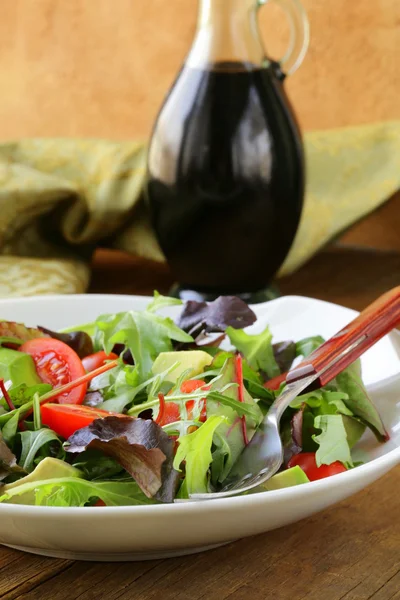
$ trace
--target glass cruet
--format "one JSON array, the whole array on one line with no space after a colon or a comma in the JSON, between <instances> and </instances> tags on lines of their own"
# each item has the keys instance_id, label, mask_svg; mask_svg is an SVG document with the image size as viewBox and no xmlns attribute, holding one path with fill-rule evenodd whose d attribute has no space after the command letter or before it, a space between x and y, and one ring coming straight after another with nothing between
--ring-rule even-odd
<instances>
[{"instance_id":1,"label":"glass cruet","mask_svg":"<svg viewBox=\"0 0 400 600\"><path fill-rule=\"evenodd\" d=\"M283 85L285 76L294 72L302 62L308 46L309 30L306 14L297 0L270 0L285 9L291 25L291 37L288 51L280 62L269 59L262 41L258 24L258 11L265 2L251 0L200 0L198 22L193 44L175 81L165 100L155 123L149 148L146 193L153 225L160 245L179 284L175 291L183 298L214 298L222 294L232 294L256 301L264 299L266 290L289 252L298 227L304 196L304 159L300 131Z\"/></svg>"}]
</instances>

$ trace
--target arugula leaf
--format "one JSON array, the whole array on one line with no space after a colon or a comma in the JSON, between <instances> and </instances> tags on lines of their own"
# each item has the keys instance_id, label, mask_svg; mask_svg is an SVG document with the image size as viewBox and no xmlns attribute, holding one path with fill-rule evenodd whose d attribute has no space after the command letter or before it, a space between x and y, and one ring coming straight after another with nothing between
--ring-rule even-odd
<instances>
[{"instance_id":1,"label":"arugula leaf","mask_svg":"<svg viewBox=\"0 0 400 600\"><path fill-rule=\"evenodd\" d=\"M28 386L24 383L17 386L13 387L8 390L9 395L15 407L17 408L22 406L33 399L34 395L38 393L40 396L48 392L52 389L52 385L44 383L31 386Z\"/></svg>"},{"instance_id":2,"label":"arugula leaf","mask_svg":"<svg viewBox=\"0 0 400 600\"><path fill-rule=\"evenodd\" d=\"M280 375L280 369L275 359L272 344L272 335L268 325L262 333L254 335L250 335L241 329L234 329L229 327L226 332L231 342L244 357L252 368L258 371L264 371L270 379Z\"/></svg>"},{"instance_id":3,"label":"arugula leaf","mask_svg":"<svg viewBox=\"0 0 400 600\"><path fill-rule=\"evenodd\" d=\"M34 481L14 487L0 497L0 502L13 503L32 504L43 506L80 507L85 505L94 499L100 499L108 506L118 506L152 504L154 502L146 497L135 482L101 482L87 481L81 478L67 477L69 478L51 479L38 482Z\"/></svg>"},{"instance_id":4,"label":"arugula leaf","mask_svg":"<svg viewBox=\"0 0 400 600\"><path fill-rule=\"evenodd\" d=\"M119 372L114 384L109 389L107 393L107 399L99 405L99 408L112 412L122 413L127 406L132 403L139 394L147 388L149 400L156 396L167 376L177 366L177 362L161 373L154 375L148 379L140 383L140 376L137 367L126 366L123 370ZM141 410L133 412L141 412Z\"/></svg>"},{"instance_id":5,"label":"arugula leaf","mask_svg":"<svg viewBox=\"0 0 400 600\"><path fill-rule=\"evenodd\" d=\"M160 316L147 311L139 312L131 311L112 315L104 315L98 318L96 322L97 327L95 337L96 343L101 345L108 354L115 344L125 344L131 352L138 370L141 382L145 380L150 374L152 365L156 357L162 352L172 351L172 340L184 342L192 342L193 338L183 331L169 318Z\"/></svg>"},{"instance_id":6,"label":"arugula leaf","mask_svg":"<svg viewBox=\"0 0 400 600\"><path fill-rule=\"evenodd\" d=\"M354 415L349 409L346 404L349 395L341 391L328 390L324 389L319 389L306 394L303 394L294 399L290 404L291 408L299 408L305 404L311 408L315 416L327 414L334 414L339 413L350 416Z\"/></svg>"},{"instance_id":7,"label":"arugula leaf","mask_svg":"<svg viewBox=\"0 0 400 600\"><path fill-rule=\"evenodd\" d=\"M240 328L244 328L254 323L257 319L255 314L243 300L233 296L221 296L214 301L209 303L204 302L190 301L186 303L178 321L179 326L184 330L190 332L193 330L203 330L209 333L214 332L223 332L229 327L236 329Z\"/></svg>"},{"instance_id":8,"label":"arugula leaf","mask_svg":"<svg viewBox=\"0 0 400 600\"><path fill-rule=\"evenodd\" d=\"M207 417L209 418L214 415L226 417L227 421L221 424L214 439L213 462L211 466L212 480L215 486L218 482L222 483L228 475L235 462L245 446L243 435L241 418L234 408L208 397L207 402ZM211 386L212 391L218 391L232 400L238 401L238 386L225 388L229 382L235 381L236 377L234 358L230 358L225 363L220 375ZM245 388L243 405L251 407L252 415L246 415L246 422L247 436L250 441L263 417L263 415L259 407Z\"/></svg>"},{"instance_id":9,"label":"arugula leaf","mask_svg":"<svg viewBox=\"0 0 400 600\"><path fill-rule=\"evenodd\" d=\"M72 464L84 474L84 478L90 480L107 480L123 474L127 475L127 473L119 463L114 459L108 456L104 456L101 452L93 450L89 450L79 454Z\"/></svg>"},{"instance_id":10,"label":"arugula leaf","mask_svg":"<svg viewBox=\"0 0 400 600\"><path fill-rule=\"evenodd\" d=\"M180 497L188 496L193 493L206 493L208 490L208 473L209 467L212 461L211 447L215 430L224 422L228 420L223 416L214 416L208 418L206 422L198 429L193 433L182 436L177 440L179 444L174 461L174 469L179 470L182 462L185 461L185 473L184 490L181 490Z\"/></svg>"},{"instance_id":11,"label":"arugula leaf","mask_svg":"<svg viewBox=\"0 0 400 600\"><path fill-rule=\"evenodd\" d=\"M64 445L67 453L79 453L89 449L98 450L104 454L113 458L135 479L145 494L149 497L157 496L161 501L172 502L175 495L178 474L172 469L174 443L162 429L153 421L128 417L117 417L111 416L93 421L90 425L79 430L72 435Z\"/></svg>"},{"instance_id":12,"label":"arugula leaf","mask_svg":"<svg viewBox=\"0 0 400 600\"><path fill-rule=\"evenodd\" d=\"M321 430L321 433L313 436L314 441L319 445L316 455L317 466L324 464L329 465L336 461L339 461L352 467L353 463L351 455L351 449L363 434L365 429L364 425L355 419L344 415L320 415L315 418L315 427Z\"/></svg>"},{"instance_id":13,"label":"arugula leaf","mask_svg":"<svg viewBox=\"0 0 400 600\"><path fill-rule=\"evenodd\" d=\"M35 458L39 451L46 445L53 442L57 442L61 448L62 444L55 432L47 428L43 428L35 431L26 431L20 432L21 445L22 445L21 453L19 461L20 466L27 472L31 472L36 465L34 463Z\"/></svg>"},{"instance_id":14,"label":"arugula leaf","mask_svg":"<svg viewBox=\"0 0 400 600\"><path fill-rule=\"evenodd\" d=\"M264 380L254 369L252 369L244 358L242 362L243 370L243 377L247 390L251 395L254 398L267 401L267 404L271 404L275 399L274 393L263 386ZM212 373L218 373L217 369L222 369L228 359L234 358L234 353L225 351L218 350L218 352L214 357L213 361L209 367L204 371L204 376L208 376Z\"/></svg>"},{"instance_id":15,"label":"arugula leaf","mask_svg":"<svg viewBox=\"0 0 400 600\"><path fill-rule=\"evenodd\" d=\"M156 291L154 291L154 297L152 301L146 308L146 312L156 312L164 308L172 306L181 305L183 304L181 300L177 298L168 297L161 295Z\"/></svg>"},{"instance_id":16,"label":"arugula leaf","mask_svg":"<svg viewBox=\"0 0 400 600\"><path fill-rule=\"evenodd\" d=\"M339 391L346 393L347 398L343 400L349 410L356 416L369 426L379 441L385 441L389 438L386 430L378 411L369 397L361 377L361 361L357 360L336 377L334 382Z\"/></svg>"},{"instance_id":17,"label":"arugula leaf","mask_svg":"<svg viewBox=\"0 0 400 600\"><path fill-rule=\"evenodd\" d=\"M18 425L22 415L22 408L12 411L1 416L5 419L8 415L11 417L7 420L2 428L2 434L4 438L8 445L12 446L18 429Z\"/></svg>"},{"instance_id":18,"label":"arugula leaf","mask_svg":"<svg viewBox=\"0 0 400 600\"><path fill-rule=\"evenodd\" d=\"M301 340L296 343L296 356L301 356L306 358L315 350L321 345L325 342L324 338L320 336L314 336L306 338Z\"/></svg>"}]
</instances>

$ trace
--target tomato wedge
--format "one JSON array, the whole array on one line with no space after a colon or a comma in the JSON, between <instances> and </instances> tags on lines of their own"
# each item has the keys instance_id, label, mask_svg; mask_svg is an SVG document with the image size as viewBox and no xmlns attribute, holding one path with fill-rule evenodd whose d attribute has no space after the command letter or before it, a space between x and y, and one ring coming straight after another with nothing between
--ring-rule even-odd
<instances>
[{"instance_id":1,"label":"tomato wedge","mask_svg":"<svg viewBox=\"0 0 400 600\"><path fill-rule=\"evenodd\" d=\"M180 420L180 409L177 403L171 402L165 402L163 415L160 421L157 421L161 427Z\"/></svg>"},{"instance_id":2,"label":"tomato wedge","mask_svg":"<svg viewBox=\"0 0 400 600\"><path fill-rule=\"evenodd\" d=\"M58 404L45 403L41 407L41 413L42 423L50 428L63 438L67 439L78 430L91 424L96 419L113 415L106 411L86 406L67 404L62 405Z\"/></svg>"},{"instance_id":3,"label":"tomato wedge","mask_svg":"<svg viewBox=\"0 0 400 600\"><path fill-rule=\"evenodd\" d=\"M86 372L91 372L103 365L107 361L114 360L118 358L116 354L112 352L107 355L104 351L100 351L93 354L87 356L82 359L83 366Z\"/></svg>"},{"instance_id":4,"label":"tomato wedge","mask_svg":"<svg viewBox=\"0 0 400 600\"><path fill-rule=\"evenodd\" d=\"M328 477L340 473L344 472L348 469L341 462L337 461L329 465L321 465L319 468L316 463L315 453L309 452L304 452L293 456L288 463L289 468L293 467L297 465L304 471L310 481L314 481Z\"/></svg>"},{"instance_id":5,"label":"tomato wedge","mask_svg":"<svg viewBox=\"0 0 400 600\"><path fill-rule=\"evenodd\" d=\"M183 382L181 386L181 393L192 393L198 389L203 388L208 391L209 387L206 387L206 382L203 380L188 380ZM199 403L200 407L200 411L199 422L205 422L207 418L206 405L206 399L204 398ZM193 413L195 405L195 400L188 400L186 404L187 415L189 420L193 420Z\"/></svg>"},{"instance_id":6,"label":"tomato wedge","mask_svg":"<svg viewBox=\"0 0 400 600\"><path fill-rule=\"evenodd\" d=\"M25 342L18 350L30 354L34 361L37 373L42 381L56 387L70 382L82 376L86 373L81 360L75 351L63 342L52 338L38 338ZM87 390L87 384L85 383L58 397L57 400L60 404L82 404Z\"/></svg>"},{"instance_id":7,"label":"tomato wedge","mask_svg":"<svg viewBox=\"0 0 400 600\"><path fill-rule=\"evenodd\" d=\"M165 402L163 415L161 420L158 424L162 426L181 420L180 409L177 403L171 401L169 402ZM183 382L180 389L181 392L189 394L194 392L198 389L206 386L206 382L203 380L188 380ZM187 415L189 420L193 420L193 413L195 405L195 400L187 400L186 405ZM199 419L200 422L205 422L207 418L206 407L206 398L200 401L201 412Z\"/></svg>"}]
</instances>

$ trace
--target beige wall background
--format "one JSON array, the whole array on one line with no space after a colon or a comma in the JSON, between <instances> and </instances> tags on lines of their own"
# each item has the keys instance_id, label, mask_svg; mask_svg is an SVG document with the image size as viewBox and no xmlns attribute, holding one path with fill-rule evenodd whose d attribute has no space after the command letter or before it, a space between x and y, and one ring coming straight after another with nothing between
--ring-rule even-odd
<instances>
[{"instance_id":1,"label":"beige wall background","mask_svg":"<svg viewBox=\"0 0 400 600\"><path fill-rule=\"evenodd\" d=\"M196 0L0 0L0 138L4 140L30 136L82 136L120 138L147 137L160 104L184 58L193 36L197 4ZM311 23L311 47L303 66L286 84L304 129L318 129L400 118L400 0L303 0ZM288 32L284 16L273 6L265 6L260 13L265 44L270 55L277 56L284 47Z\"/></svg>"}]
</instances>

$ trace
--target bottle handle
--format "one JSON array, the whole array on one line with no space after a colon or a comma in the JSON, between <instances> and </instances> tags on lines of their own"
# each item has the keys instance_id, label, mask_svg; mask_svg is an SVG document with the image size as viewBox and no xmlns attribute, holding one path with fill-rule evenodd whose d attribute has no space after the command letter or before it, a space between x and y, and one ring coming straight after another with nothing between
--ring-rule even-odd
<instances>
[{"instance_id":1,"label":"bottle handle","mask_svg":"<svg viewBox=\"0 0 400 600\"><path fill-rule=\"evenodd\" d=\"M306 11L299 0L258 0L258 4L259 8L268 2L272 2L276 4L286 12L290 25L290 41L288 50L282 59L278 61L280 67L284 75L291 75L297 70L303 61L309 45L309 35L310 31L309 22Z\"/></svg>"}]
</instances>

